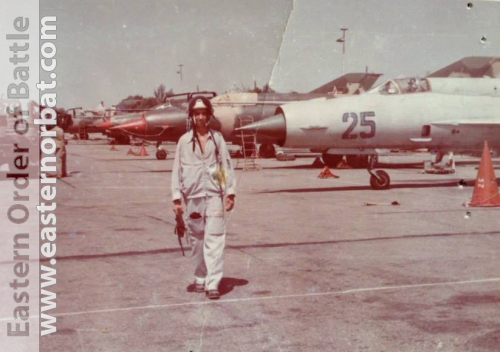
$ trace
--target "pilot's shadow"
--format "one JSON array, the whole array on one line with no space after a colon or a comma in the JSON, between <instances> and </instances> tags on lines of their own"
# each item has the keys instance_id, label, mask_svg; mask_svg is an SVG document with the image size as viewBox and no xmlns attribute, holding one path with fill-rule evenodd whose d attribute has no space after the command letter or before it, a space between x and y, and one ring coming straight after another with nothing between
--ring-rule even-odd
<instances>
[{"instance_id":1,"label":"pilot's shadow","mask_svg":"<svg viewBox=\"0 0 500 352\"><path fill-rule=\"evenodd\" d=\"M239 279L235 278L225 277L224 279L223 277L219 285L219 292L221 296L226 294L232 291L235 286L242 286L247 285L249 281L244 279Z\"/></svg>"},{"instance_id":2,"label":"pilot's shadow","mask_svg":"<svg viewBox=\"0 0 500 352\"><path fill-rule=\"evenodd\" d=\"M230 292L237 286L242 286L247 285L249 281L244 279L240 279L228 277L223 277L219 285L219 292L221 296L222 296ZM189 292L194 292L195 288L195 284L191 284L187 286L186 291Z\"/></svg>"}]
</instances>

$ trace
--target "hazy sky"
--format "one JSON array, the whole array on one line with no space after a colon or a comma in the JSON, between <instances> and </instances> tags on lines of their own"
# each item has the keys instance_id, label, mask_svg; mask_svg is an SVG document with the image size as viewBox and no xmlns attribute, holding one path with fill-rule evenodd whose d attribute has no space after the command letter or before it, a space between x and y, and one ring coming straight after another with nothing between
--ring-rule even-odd
<instances>
[{"instance_id":1,"label":"hazy sky","mask_svg":"<svg viewBox=\"0 0 500 352\"><path fill-rule=\"evenodd\" d=\"M152 96L155 88L162 83L178 92L199 89L221 92L244 86L252 87L254 78L260 87L269 81L274 90L306 92L342 75L342 44L335 42L341 35L340 27L348 27L346 38L345 72L364 72L366 66L373 72L383 73L381 80L403 75L425 75L466 56L500 56L500 2L473 2L472 10L467 8L468 1L454 0L296 0L146 0L142 1L122 0L41 0L41 15L57 15L57 49L58 105L67 108L75 106L93 108L102 100L109 106L130 95ZM183 82L177 73L179 64L183 64ZM485 35L486 43L480 40Z\"/></svg>"}]
</instances>

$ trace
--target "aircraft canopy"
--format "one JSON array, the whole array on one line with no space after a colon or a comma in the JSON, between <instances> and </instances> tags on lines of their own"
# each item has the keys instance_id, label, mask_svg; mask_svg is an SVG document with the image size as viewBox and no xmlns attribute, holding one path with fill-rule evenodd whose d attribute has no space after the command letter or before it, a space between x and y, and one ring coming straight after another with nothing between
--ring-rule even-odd
<instances>
[{"instance_id":1,"label":"aircraft canopy","mask_svg":"<svg viewBox=\"0 0 500 352\"><path fill-rule=\"evenodd\" d=\"M390 80L379 86L373 89L373 91L383 95L402 94L407 94L419 92L426 92L430 91L430 86L428 80L423 78L410 77L412 78L402 78L398 79Z\"/></svg>"}]
</instances>

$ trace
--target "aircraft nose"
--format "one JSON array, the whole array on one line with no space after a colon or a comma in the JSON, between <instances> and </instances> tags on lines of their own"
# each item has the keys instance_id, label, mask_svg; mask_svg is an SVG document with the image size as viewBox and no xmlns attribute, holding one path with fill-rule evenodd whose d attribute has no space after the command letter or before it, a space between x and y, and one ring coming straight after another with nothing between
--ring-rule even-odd
<instances>
[{"instance_id":1,"label":"aircraft nose","mask_svg":"<svg viewBox=\"0 0 500 352\"><path fill-rule=\"evenodd\" d=\"M238 131L255 131L257 135L261 134L272 138L276 141L278 145L284 145L287 136L286 129L286 120L284 115L282 113L272 116L236 129Z\"/></svg>"},{"instance_id":2,"label":"aircraft nose","mask_svg":"<svg viewBox=\"0 0 500 352\"><path fill-rule=\"evenodd\" d=\"M145 120L146 119L141 118L140 119L130 122L122 124L116 126L111 128L112 131L124 131L130 134L139 135L146 135L147 133L147 124Z\"/></svg>"}]
</instances>

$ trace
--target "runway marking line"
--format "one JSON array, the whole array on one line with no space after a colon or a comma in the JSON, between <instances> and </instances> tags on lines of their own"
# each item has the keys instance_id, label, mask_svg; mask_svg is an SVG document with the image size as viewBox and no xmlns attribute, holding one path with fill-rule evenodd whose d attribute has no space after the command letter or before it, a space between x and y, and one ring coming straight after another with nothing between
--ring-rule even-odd
<instances>
[{"instance_id":1,"label":"runway marking line","mask_svg":"<svg viewBox=\"0 0 500 352\"><path fill-rule=\"evenodd\" d=\"M86 311L51 314L55 317L72 316L88 314L93 314L108 313L139 310L177 307L209 305L244 302L259 301L278 299L301 298L342 295L369 292L387 291L391 290L446 286L474 284L500 282L500 278L490 278L486 279L444 282L391 286L386 286L350 289L338 291L331 291L314 293L310 293L283 295L260 297L253 297L229 299L224 299L216 301L202 301L178 303L169 304L131 307L107 309ZM9 321L14 320L13 318L2 318L0 321ZM39 318L39 316L30 316L30 318Z\"/></svg>"}]
</instances>

